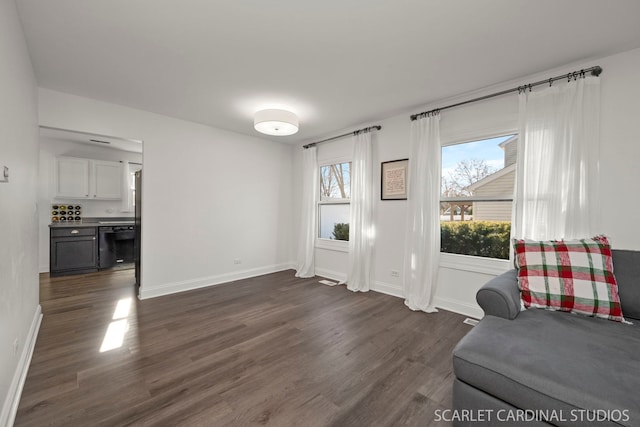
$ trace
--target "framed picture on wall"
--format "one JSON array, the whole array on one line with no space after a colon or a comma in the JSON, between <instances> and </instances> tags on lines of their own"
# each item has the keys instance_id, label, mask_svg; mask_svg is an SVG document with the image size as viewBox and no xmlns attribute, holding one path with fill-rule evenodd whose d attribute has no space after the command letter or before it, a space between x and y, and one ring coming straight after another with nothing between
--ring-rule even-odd
<instances>
[{"instance_id":1,"label":"framed picture on wall","mask_svg":"<svg viewBox=\"0 0 640 427\"><path fill-rule=\"evenodd\" d=\"M399 160L389 161L381 163L381 200L407 200L408 176L408 159L401 159Z\"/></svg>"}]
</instances>

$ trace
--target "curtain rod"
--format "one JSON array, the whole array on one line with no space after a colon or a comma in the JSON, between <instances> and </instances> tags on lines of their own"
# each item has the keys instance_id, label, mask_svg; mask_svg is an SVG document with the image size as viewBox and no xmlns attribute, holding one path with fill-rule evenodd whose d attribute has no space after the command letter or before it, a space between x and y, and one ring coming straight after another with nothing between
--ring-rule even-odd
<instances>
[{"instance_id":1,"label":"curtain rod","mask_svg":"<svg viewBox=\"0 0 640 427\"><path fill-rule=\"evenodd\" d=\"M423 118L432 114L436 114L443 110L499 96L515 92L519 93L527 89L531 90L532 87L544 84L548 84L551 86L554 81L560 80L565 78L569 81L572 79L577 80L578 77L585 77L586 72L590 72L594 76L599 76L603 69L599 66L594 66L589 68L583 69L566 74L539 81L510 89L490 94L476 98L461 102L411 115L411 121L415 121L419 118Z\"/></svg>"},{"instance_id":2,"label":"curtain rod","mask_svg":"<svg viewBox=\"0 0 640 427\"><path fill-rule=\"evenodd\" d=\"M366 132L370 132L374 130L381 130L381 126L380 125L377 125L373 126L361 129L333 137L316 142L308 144L303 146L304 150L309 148L325 142L327 142L345 137L351 135L356 135L359 133Z\"/></svg>"}]
</instances>

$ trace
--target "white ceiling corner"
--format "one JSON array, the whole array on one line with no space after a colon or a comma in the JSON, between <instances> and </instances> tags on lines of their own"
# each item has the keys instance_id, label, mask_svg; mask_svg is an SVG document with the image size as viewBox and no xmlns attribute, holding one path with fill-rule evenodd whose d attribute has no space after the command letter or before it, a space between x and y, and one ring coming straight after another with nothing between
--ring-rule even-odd
<instances>
[{"instance_id":1,"label":"white ceiling corner","mask_svg":"<svg viewBox=\"0 0 640 427\"><path fill-rule=\"evenodd\" d=\"M45 126L40 126L40 136L47 139L66 141L102 147L117 150L138 153L142 153L143 149L143 142L139 140L125 138L117 136L111 136L65 129L56 128Z\"/></svg>"}]
</instances>

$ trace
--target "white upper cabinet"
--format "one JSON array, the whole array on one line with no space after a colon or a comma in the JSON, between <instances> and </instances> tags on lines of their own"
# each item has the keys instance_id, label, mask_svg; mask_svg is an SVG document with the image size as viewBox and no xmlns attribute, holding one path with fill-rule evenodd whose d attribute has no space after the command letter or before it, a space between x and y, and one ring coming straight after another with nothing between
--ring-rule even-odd
<instances>
[{"instance_id":1,"label":"white upper cabinet","mask_svg":"<svg viewBox=\"0 0 640 427\"><path fill-rule=\"evenodd\" d=\"M97 199L121 199L122 195L122 164L118 162L91 160L92 180L93 197Z\"/></svg>"},{"instance_id":2,"label":"white upper cabinet","mask_svg":"<svg viewBox=\"0 0 640 427\"><path fill-rule=\"evenodd\" d=\"M68 157L57 157L55 197L60 198L115 200L122 198L122 164L118 162L96 160Z\"/></svg>"},{"instance_id":3,"label":"white upper cabinet","mask_svg":"<svg viewBox=\"0 0 640 427\"><path fill-rule=\"evenodd\" d=\"M57 157L56 190L56 197L65 198L88 198L90 194L89 183L89 163L88 159L84 159L67 157Z\"/></svg>"}]
</instances>

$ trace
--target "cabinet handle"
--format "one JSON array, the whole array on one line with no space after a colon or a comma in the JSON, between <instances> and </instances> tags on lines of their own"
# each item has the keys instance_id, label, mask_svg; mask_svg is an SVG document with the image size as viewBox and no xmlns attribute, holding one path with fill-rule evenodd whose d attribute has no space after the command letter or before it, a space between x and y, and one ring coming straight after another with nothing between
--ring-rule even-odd
<instances>
[{"instance_id":1,"label":"cabinet handle","mask_svg":"<svg viewBox=\"0 0 640 427\"><path fill-rule=\"evenodd\" d=\"M71 231L71 234L78 234L79 232L79 230L75 229Z\"/></svg>"}]
</instances>

